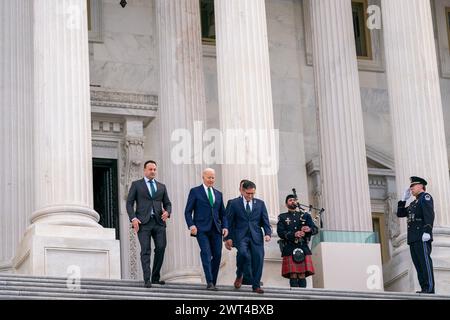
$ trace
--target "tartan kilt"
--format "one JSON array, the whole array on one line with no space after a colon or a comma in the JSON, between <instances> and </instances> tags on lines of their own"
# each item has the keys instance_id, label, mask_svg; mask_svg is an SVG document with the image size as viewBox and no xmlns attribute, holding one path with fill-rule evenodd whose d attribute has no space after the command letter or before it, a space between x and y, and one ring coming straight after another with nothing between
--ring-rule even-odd
<instances>
[{"instance_id":1,"label":"tartan kilt","mask_svg":"<svg viewBox=\"0 0 450 320\"><path fill-rule=\"evenodd\" d=\"M282 276L286 278L290 278L290 273L304 273L306 277L312 275L314 275L315 272L314 267L312 261L311 255L305 255L305 259L303 262L299 263L293 261L292 256L293 255L288 255L290 256L285 256L283 257L282 266Z\"/></svg>"}]
</instances>

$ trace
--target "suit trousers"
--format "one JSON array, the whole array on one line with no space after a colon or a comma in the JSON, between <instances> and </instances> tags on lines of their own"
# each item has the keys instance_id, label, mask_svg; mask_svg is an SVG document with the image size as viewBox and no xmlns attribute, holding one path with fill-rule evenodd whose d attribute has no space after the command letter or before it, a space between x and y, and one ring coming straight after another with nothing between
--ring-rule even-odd
<instances>
[{"instance_id":1,"label":"suit trousers","mask_svg":"<svg viewBox=\"0 0 450 320\"><path fill-rule=\"evenodd\" d=\"M247 285L251 285L252 283L251 267L246 269L245 264L249 262L244 260L246 259L245 258L241 252L237 251L236 260L236 278L240 278L243 277L243 279L242 284ZM251 265L251 260L250 263Z\"/></svg>"},{"instance_id":2,"label":"suit trousers","mask_svg":"<svg viewBox=\"0 0 450 320\"><path fill-rule=\"evenodd\" d=\"M166 228L163 226L157 223L153 216L146 224L141 224L138 233L138 238L140 243L141 249L140 255L144 279L147 283L150 279L151 274L151 281L160 281L160 272L162 265L167 241L166 240ZM151 272L150 264L151 248L151 238L153 238L155 247L154 251L153 272Z\"/></svg>"},{"instance_id":3,"label":"suit trousers","mask_svg":"<svg viewBox=\"0 0 450 320\"><path fill-rule=\"evenodd\" d=\"M423 292L434 293L435 291L435 287L433 269L433 265L431 257L432 246L431 245L431 240L425 242L419 241L410 243L410 249L411 255L415 268L417 272L419 283Z\"/></svg>"},{"instance_id":4,"label":"suit trousers","mask_svg":"<svg viewBox=\"0 0 450 320\"><path fill-rule=\"evenodd\" d=\"M203 268L205 276L207 283L212 283L216 285L221 258L222 250L222 235L218 232L214 226L213 226L211 230L206 232L198 232L196 237L201 250L200 253Z\"/></svg>"},{"instance_id":5,"label":"suit trousers","mask_svg":"<svg viewBox=\"0 0 450 320\"><path fill-rule=\"evenodd\" d=\"M260 283L262 276L263 265L264 257L264 243L260 244L256 243L250 235L246 235L237 245L236 243L238 252L242 255L241 262L241 268L244 274L251 275L252 279L252 288L255 289L260 287Z\"/></svg>"}]
</instances>

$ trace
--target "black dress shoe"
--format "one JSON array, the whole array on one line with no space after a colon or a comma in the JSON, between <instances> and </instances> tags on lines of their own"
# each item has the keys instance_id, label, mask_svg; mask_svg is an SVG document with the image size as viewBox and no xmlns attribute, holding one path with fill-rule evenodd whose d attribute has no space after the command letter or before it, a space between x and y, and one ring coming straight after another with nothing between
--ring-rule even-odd
<instances>
[{"instance_id":1,"label":"black dress shoe","mask_svg":"<svg viewBox=\"0 0 450 320\"><path fill-rule=\"evenodd\" d=\"M435 294L435 292L434 291L430 292L424 291L416 291L416 293L423 294Z\"/></svg>"},{"instance_id":2,"label":"black dress shoe","mask_svg":"<svg viewBox=\"0 0 450 320\"><path fill-rule=\"evenodd\" d=\"M152 286L151 282L149 281L145 281L144 287L149 288L153 287Z\"/></svg>"},{"instance_id":3,"label":"black dress shoe","mask_svg":"<svg viewBox=\"0 0 450 320\"><path fill-rule=\"evenodd\" d=\"M213 283L209 283L208 282L207 287L206 289L208 290L217 291L218 289Z\"/></svg>"},{"instance_id":4,"label":"black dress shoe","mask_svg":"<svg viewBox=\"0 0 450 320\"><path fill-rule=\"evenodd\" d=\"M165 281L157 280L159 281L152 281L152 285L153 284L165 285Z\"/></svg>"},{"instance_id":5,"label":"black dress shoe","mask_svg":"<svg viewBox=\"0 0 450 320\"><path fill-rule=\"evenodd\" d=\"M243 279L242 275L241 277L235 279L234 286L237 290L238 289L241 287Z\"/></svg>"}]
</instances>

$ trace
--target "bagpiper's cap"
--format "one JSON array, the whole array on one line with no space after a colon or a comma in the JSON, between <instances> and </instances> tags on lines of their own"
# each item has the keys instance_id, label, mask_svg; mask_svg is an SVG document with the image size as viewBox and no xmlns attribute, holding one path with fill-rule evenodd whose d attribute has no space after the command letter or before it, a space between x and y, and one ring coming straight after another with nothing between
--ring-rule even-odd
<instances>
[{"instance_id":1,"label":"bagpiper's cap","mask_svg":"<svg viewBox=\"0 0 450 320\"><path fill-rule=\"evenodd\" d=\"M297 198L292 194L290 194L286 196L285 203L287 203L289 199L293 198L293 199Z\"/></svg>"},{"instance_id":2,"label":"bagpiper's cap","mask_svg":"<svg viewBox=\"0 0 450 320\"><path fill-rule=\"evenodd\" d=\"M415 176L411 176L413 177L410 177L411 184L409 185L412 186L418 184L423 184L421 185L425 186L427 185L427 181L422 178Z\"/></svg>"}]
</instances>

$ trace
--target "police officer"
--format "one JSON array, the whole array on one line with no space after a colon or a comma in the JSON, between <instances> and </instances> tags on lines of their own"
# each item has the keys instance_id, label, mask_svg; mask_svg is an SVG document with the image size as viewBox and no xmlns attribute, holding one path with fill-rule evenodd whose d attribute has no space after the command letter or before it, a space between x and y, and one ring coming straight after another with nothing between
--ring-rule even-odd
<instances>
[{"instance_id":1,"label":"police officer","mask_svg":"<svg viewBox=\"0 0 450 320\"><path fill-rule=\"evenodd\" d=\"M290 287L306 287L306 277L314 274L314 269L311 257L311 252L308 243L312 235L317 234L318 230L309 214L298 208L296 196L292 195L288 195L285 200L285 204L289 211L278 216L277 231L278 235L282 240L284 245L280 246L283 259L282 266L282 276L290 279ZM296 262L293 256L294 250L298 248L301 249L304 255L304 260L301 262Z\"/></svg>"},{"instance_id":2,"label":"police officer","mask_svg":"<svg viewBox=\"0 0 450 320\"><path fill-rule=\"evenodd\" d=\"M434 220L433 200L430 194L425 192L426 190L427 181L419 177L414 176L410 178L410 187L406 189L403 199L398 202L397 217L407 217L407 224L408 228L407 235L407 242L410 247L411 256L417 272L419 282L422 290L415 293L435 293L435 287L433 271L433 266L431 256L433 235L432 237L432 231ZM407 201L412 195L416 199L407 207L405 207Z\"/></svg>"}]
</instances>

